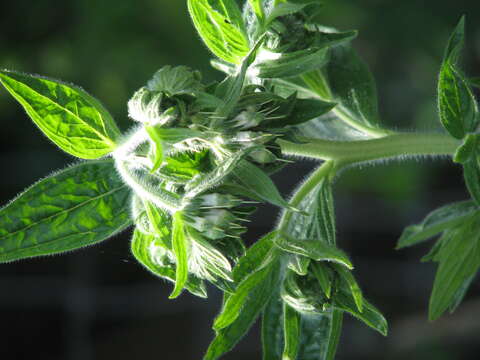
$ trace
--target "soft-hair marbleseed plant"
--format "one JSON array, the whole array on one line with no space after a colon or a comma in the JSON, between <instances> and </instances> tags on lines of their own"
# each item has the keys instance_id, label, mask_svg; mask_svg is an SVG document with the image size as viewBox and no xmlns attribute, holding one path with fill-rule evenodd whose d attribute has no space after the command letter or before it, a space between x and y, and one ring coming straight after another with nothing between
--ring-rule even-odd
<instances>
[{"instance_id":1,"label":"soft-hair marbleseed plant","mask_svg":"<svg viewBox=\"0 0 480 360\"><path fill-rule=\"evenodd\" d=\"M349 313L382 334L387 334L387 322L380 312L366 300L352 273L353 265L346 254L337 247L332 182L344 168L367 162L424 157L450 157L464 168L465 182L473 199L446 205L432 212L422 223L405 228L397 247L405 248L441 235L425 259L439 263L431 297L429 318L433 320L459 305L480 266L480 152L478 128L479 110L471 88L480 82L463 74L458 64L464 40L464 19L460 21L449 41L441 66L438 84L438 113L446 133L395 132L383 127L378 113L375 83L366 65L361 61L349 43L357 36L355 31L341 32L314 22L320 3L312 0L188 0L189 13L198 32L215 57L211 64L227 74L223 82L204 83L200 73L183 66L162 68L128 101L128 114L135 123L129 132L122 135L111 116L98 101L78 87L51 79L5 70L0 72L0 81L48 138L67 153L85 160L39 181L0 210L0 262L4 262L72 250L97 243L133 225L131 249L137 260L150 272L174 283L171 298L179 296L184 289L199 297L207 297L205 282L211 283L225 294L221 311L212 324L216 334L203 359L214 360L231 350L258 318L262 319L263 359L329 360L335 357L344 313ZM294 192L289 202L284 199L268 176L297 158L313 158L321 164ZM283 210L276 228L247 249L240 238L257 203L270 202Z\"/></svg>"}]
</instances>

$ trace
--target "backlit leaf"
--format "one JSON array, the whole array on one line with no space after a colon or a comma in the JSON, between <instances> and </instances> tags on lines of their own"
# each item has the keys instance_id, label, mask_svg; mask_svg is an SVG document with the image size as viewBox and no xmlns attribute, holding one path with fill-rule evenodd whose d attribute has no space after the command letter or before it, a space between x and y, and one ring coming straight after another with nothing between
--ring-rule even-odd
<instances>
[{"instance_id":1,"label":"backlit leaf","mask_svg":"<svg viewBox=\"0 0 480 360\"><path fill-rule=\"evenodd\" d=\"M55 80L33 75L4 70L0 72L0 81L9 92L23 107L29 116L48 138L64 151L74 156L85 159L96 159L111 153L116 147L116 141L120 133L112 117L98 101L78 87Z\"/></svg>"},{"instance_id":2,"label":"backlit leaf","mask_svg":"<svg viewBox=\"0 0 480 360\"><path fill-rule=\"evenodd\" d=\"M209 49L218 57L230 63L239 64L249 51L249 44L245 32L243 21L240 10L234 0L188 0L188 8L194 24L198 32Z\"/></svg>"},{"instance_id":3,"label":"backlit leaf","mask_svg":"<svg viewBox=\"0 0 480 360\"><path fill-rule=\"evenodd\" d=\"M6 262L43 255L54 254L72 250L97 243L106 239L130 225L130 191L117 176L112 160L101 160L80 163L53 174L35 184L0 210L0 262Z\"/></svg>"},{"instance_id":4,"label":"backlit leaf","mask_svg":"<svg viewBox=\"0 0 480 360\"><path fill-rule=\"evenodd\" d=\"M175 286L173 291L169 298L172 299L179 296L188 279L188 241L185 232L185 226L181 212L177 212L173 215L172 232L172 246L176 261L176 269Z\"/></svg>"}]
</instances>

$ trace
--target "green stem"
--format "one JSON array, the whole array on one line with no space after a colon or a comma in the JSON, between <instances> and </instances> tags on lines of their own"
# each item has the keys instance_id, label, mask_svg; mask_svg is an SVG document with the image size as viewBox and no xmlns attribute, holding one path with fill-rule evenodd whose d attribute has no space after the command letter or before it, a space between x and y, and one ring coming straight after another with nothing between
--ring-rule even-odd
<instances>
[{"instance_id":1,"label":"green stem","mask_svg":"<svg viewBox=\"0 0 480 360\"><path fill-rule=\"evenodd\" d=\"M313 172L301 186L295 192L290 202L292 207L299 207L301 202L319 183L325 176L333 176L342 168L355 163L392 158L401 158L426 155L453 155L461 142L447 135L434 133L432 134L403 133L386 136L381 138L357 141L341 141L301 138L301 140L308 142L303 145L282 140L277 140L284 155L292 155L324 160L326 161ZM286 210L281 217L278 227L280 231L284 230L291 217L291 211Z\"/></svg>"},{"instance_id":2,"label":"green stem","mask_svg":"<svg viewBox=\"0 0 480 360\"><path fill-rule=\"evenodd\" d=\"M334 165L333 161L326 161L311 174L307 179L297 190L294 194L289 203L294 208L299 206L301 202L317 185L324 177L329 175L330 171ZM278 228L281 232L287 225L292 213L290 210L285 210L282 215L282 216L278 225Z\"/></svg>"},{"instance_id":3,"label":"green stem","mask_svg":"<svg viewBox=\"0 0 480 360\"><path fill-rule=\"evenodd\" d=\"M344 163L354 163L392 158L400 158L427 155L453 155L461 142L447 135L436 133L425 134L413 133L400 133L376 139L353 141L340 141L316 139L302 138L299 140L307 142L303 144L299 144L281 140L277 141L284 155L289 155L306 157L323 160L335 160Z\"/></svg>"}]
</instances>

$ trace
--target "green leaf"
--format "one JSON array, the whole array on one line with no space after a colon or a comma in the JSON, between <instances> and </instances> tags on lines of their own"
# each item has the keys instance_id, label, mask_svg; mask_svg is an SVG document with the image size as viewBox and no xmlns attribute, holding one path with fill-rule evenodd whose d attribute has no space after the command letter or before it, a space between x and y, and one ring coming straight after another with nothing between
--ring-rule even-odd
<instances>
[{"instance_id":1,"label":"green leaf","mask_svg":"<svg viewBox=\"0 0 480 360\"><path fill-rule=\"evenodd\" d=\"M457 67L457 64L464 46L465 18L462 17L451 36L447 45L443 61L440 72L438 86L438 103L440 119L444 127L452 136L460 139L464 137L466 133L474 131L478 124L478 107L474 96L469 85L469 81L461 72Z\"/></svg>"},{"instance_id":2,"label":"green leaf","mask_svg":"<svg viewBox=\"0 0 480 360\"><path fill-rule=\"evenodd\" d=\"M261 37L255 44L242 60L241 64L235 72L229 76L216 87L215 91L215 95L223 100L223 104L217 109L216 114L218 118L213 121L210 128L214 128L218 123L222 124L222 120L226 119L235 108L240 98L243 89L248 68L254 59L258 49L264 41L264 37Z\"/></svg>"},{"instance_id":3,"label":"green leaf","mask_svg":"<svg viewBox=\"0 0 480 360\"><path fill-rule=\"evenodd\" d=\"M480 165L478 155L463 164L464 173L464 177L467 188L470 194L474 200L477 205L480 205Z\"/></svg>"},{"instance_id":4,"label":"green leaf","mask_svg":"<svg viewBox=\"0 0 480 360\"><path fill-rule=\"evenodd\" d=\"M444 61L449 61L453 63L457 63L463 49L465 40L465 16L462 16L456 27L450 37L446 48L444 56Z\"/></svg>"},{"instance_id":5,"label":"green leaf","mask_svg":"<svg viewBox=\"0 0 480 360\"><path fill-rule=\"evenodd\" d=\"M283 353L282 360L296 360L300 344L300 314L289 306L288 304L284 304L284 340L285 344Z\"/></svg>"},{"instance_id":6,"label":"green leaf","mask_svg":"<svg viewBox=\"0 0 480 360\"><path fill-rule=\"evenodd\" d=\"M272 295L276 293L280 275L279 261L269 264L270 269L269 276L266 277L261 284L254 288L252 292L248 297L244 305L241 313L231 325L217 332L216 337L210 345L203 360L215 360L232 349L251 327L270 299Z\"/></svg>"},{"instance_id":7,"label":"green leaf","mask_svg":"<svg viewBox=\"0 0 480 360\"><path fill-rule=\"evenodd\" d=\"M310 0L312 1L307 1L303 3L296 3L287 1L276 5L269 14L268 18L266 22L268 25L274 20L279 17L288 15L296 13L301 11L307 6L311 4L316 4L320 3L316 0Z\"/></svg>"},{"instance_id":8,"label":"green leaf","mask_svg":"<svg viewBox=\"0 0 480 360\"><path fill-rule=\"evenodd\" d=\"M178 66L174 67L167 65L158 70L147 84L147 88L151 91L163 92L169 96L184 94L195 94L203 89L203 85L201 83L201 73L198 71L194 71L185 66Z\"/></svg>"},{"instance_id":9,"label":"green leaf","mask_svg":"<svg viewBox=\"0 0 480 360\"><path fill-rule=\"evenodd\" d=\"M331 296L333 275L329 267L317 262L313 262L311 268L313 273L326 297L329 299Z\"/></svg>"},{"instance_id":10,"label":"green leaf","mask_svg":"<svg viewBox=\"0 0 480 360\"><path fill-rule=\"evenodd\" d=\"M313 47L307 49L289 53L275 52L267 50L263 50L258 53L256 62L249 72L252 75L264 79L283 78L296 76L306 72L311 71L326 64L328 60L328 49Z\"/></svg>"},{"instance_id":11,"label":"green leaf","mask_svg":"<svg viewBox=\"0 0 480 360\"><path fill-rule=\"evenodd\" d=\"M241 281L235 291L227 300L221 312L217 317L214 322L213 328L217 331L222 329L228 326L234 322L240 314L248 296L252 293L254 288L262 285L272 269L269 267L263 267L252 273Z\"/></svg>"},{"instance_id":12,"label":"green leaf","mask_svg":"<svg viewBox=\"0 0 480 360\"><path fill-rule=\"evenodd\" d=\"M36 183L0 210L0 262L8 262L31 257L66 252L97 243L106 239L130 225L130 192L117 175L112 160L100 160L77 164L56 173Z\"/></svg>"},{"instance_id":13,"label":"green leaf","mask_svg":"<svg viewBox=\"0 0 480 360\"><path fill-rule=\"evenodd\" d=\"M388 331L388 327L387 322L383 315L371 304L367 300L363 299L363 311L360 312L352 296L344 292L340 292L336 294L334 301L334 306L341 310L345 311L362 321L367 325L376 330L383 335L386 336Z\"/></svg>"},{"instance_id":14,"label":"green leaf","mask_svg":"<svg viewBox=\"0 0 480 360\"><path fill-rule=\"evenodd\" d=\"M350 271L345 269L343 266L339 266L335 264L333 264L336 271L340 276L344 283L344 291L348 291L353 298L356 306L359 312L363 312L363 295L361 290L358 284Z\"/></svg>"},{"instance_id":15,"label":"green leaf","mask_svg":"<svg viewBox=\"0 0 480 360\"><path fill-rule=\"evenodd\" d=\"M176 271L175 286L173 291L169 298L172 299L179 296L188 279L188 240L185 233L183 217L181 212L177 212L173 215L172 232L172 244L173 250L176 260Z\"/></svg>"},{"instance_id":16,"label":"green leaf","mask_svg":"<svg viewBox=\"0 0 480 360\"><path fill-rule=\"evenodd\" d=\"M262 4L262 0L248 0L248 1L256 16L260 23L263 23L265 15L263 9Z\"/></svg>"},{"instance_id":17,"label":"green leaf","mask_svg":"<svg viewBox=\"0 0 480 360\"><path fill-rule=\"evenodd\" d=\"M343 321L343 315L341 311L337 310L333 310L332 315L328 345L327 352L325 360L334 360L336 353L341 334L342 327Z\"/></svg>"},{"instance_id":18,"label":"green leaf","mask_svg":"<svg viewBox=\"0 0 480 360\"><path fill-rule=\"evenodd\" d=\"M282 52L264 48L259 50L254 63L248 72L252 77L256 77L269 79L293 77L311 71L318 69L327 63L329 59L329 48L353 40L357 35L357 31L348 31L350 32L324 33L317 32L313 44L308 48L291 52Z\"/></svg>"},{"instance_id":19,"label":"green leaf","mask_svg":"<svg viewBox=\"0 0 480 360\"><path fill-rule=\"evenodd\" d=\"M449 307L449 312L452 313L455 311L463 300L469 288L476 276L476 274L465 280L462 285L456 293L452 302L450 306Z\"/></svg>"},{"instance_id":20,"label":"green leaf","mask_svg":"<svg viewBox=\"0 0 480 360\"><path fill-rule=\"evenodd\" d=\"M249 44L245 32L245 28L240 10L234 0L188 0L188 7L190 15L196 28L202 39L210 50L218 57L230 63L239 64L249 51Z\"/></svg>"},{"instance_id":21,"label":"green leaf","mask_svg":"<svg viewBox=\"0 0 480 360\"><path fill-rule=\"evenodd\" d=\"M4 70L0 72L0 81L9 92L23 107L27 113L44 134L59 147L66 152L74 156L85 159L96 159L111 153L116 147L116 140L121 135L112 117L98 101L78 87L42 77Z\"/></svg>"},{"instance_id":22,"label":"green leaf","mask_svg":"<svg viewBox=\"0 0 480 360\"><path fill-rule=\"evenodd\" d=\"M332 101L337 103L336 111L342 116L354 122L371 127L376 127L380 124L380 119L378 111L378 105L376 85L374 79L367 66L354 51L351 46L345 45L341 45L335 47L330 50L330 60L323 70L318 70L303 75L302 78L307 85L321 98L327 101Z\"/></svg>"},{"instance_id":23,"label":"green leaf","mask_svg":"<svg viewBox=\"0 0 480 360\"><path fill-rule=\"evenodd\" d=\"M166 266L155 260L155 258L152 253L155 248L162 245L158 243L158 239L154 236L144 234L137 229L135 229L131 244L131 251L137 261L153 274L174 283L175 281L175 266ZM203 283L197 278L190 276L185 285L186 289L193 294L200 297L205 298L207 297L206 289Z\"/></svg>"},{"instance_id":24,"label":"green leaf","mask_svg":"<svg viewBox=\"0 0 480 360\"><path fill-rule=\"evenodd\" d=\"M158 208L152 203L148 201L143 201L147 217L156 237L161 239L161 241L165 244L167 248L171 248L171 219L169 215L163 210Z\"/></svg>"},{"instance_id":25,"label":"green leaf","mask_svg":"<svg viewBox=\"0 0 480 360\"><path fill-rule=\"evenodd\" d=\"M449 204L433 211L426 217L422 223L410 226L405 229L397 244L397 249L399 249L414 245L427 240L433 237L441 232L460 224L477 212L477 207L473 201L464 201L460 202Z\"/></svg>"},{"instance_id":26,"label":"green leaf","mask_svg":"<svg viewBox=\"0 0 480 360\"><path fill-rule=\"evenodd\" d=\"M238 151L230 156L226 157L216 165L213 171L204 173L196 177L186 184L185 189L185 198L191 199L205 191L221 184L223 180L225 180L228 175L235 174L238 168L243 161L242 159L246 157L250 153L254 151L258 148L253 146Z\"/></svg>"},{"instance_id":27,"label":"green leaf","mask_svg":"<svg viewBox=\"0 0 480 360\"><path fill-rule=\"evenodd\" d=\"M283 329L283 302L279 294L275 292L272 296L263 313L261 330L262 334L262 338L263 360L276 360L281 359L284 346Z\"/></svg>"},{"instance_id":28,"label":"green leaf","mask_svg":"<svg viewBox=\"0 0 480 360\"><path fill-rule=\"evenodd\" d=\"M480 89L480 77L476 77L468 79L469 85L473 87L475 87L479 89Z\"/></svg>"},{"instance_id":29,"label":"green leaf","mask_svg":"<svg viewBox=\"0 0 480 360\"><path fill-rule=\"evenodd\" d=\"M277 206L287 208L294 210L283 198L273 182L267 174L255 165L245 160L243 160L238 163L236 168L232 172L232 176L234 180L244 187L248 189L261 199Z\"/></svg>"},{"instance_id":30,"label":"green leaf","mask_svg":"<svg viewBox=\"0 0 480 360\"><path fill-rule=\"evenodd\" d=\"M480 136L479 134L467 134L467 136L465 137L461 146L459 146L455 153L453 158L454 162L458 163L463 164L475 158L477 152Z\"/></svg>"},{"instance_id":31,"label":"green leaf","mask_svg":"<svg viewBox=\"0 0 480 360\"><path fill-rule=\"evenodd\" d=\"M343 316L341 311L336 310L319 314L301 314L301 332L300 345L298 357L299 360L333 360L340 335Z\"/></svg>"},{"instance_id":32,"label":"green leaf","mask_svg":"<svg viewBox=\"0 0 480 360\"><path fill-rule=\"evenodd\" d=\"M448 60L442 64L439 77L438 88L438 105L441 122L447 131L454 137L460 139L464 137L467 132L471 132L475 130L478 124L478 107L474 96L464 75Z\"/></svg>"},{"instance_id":33,"label":"green leaf","mask_svg":"<svg viewBox=\"0 0 480 360\"><path fill-rule=\"evenodd\" d=\"M439 262L439 266L435 278L432 293L430 298L429 315L430 320L434 320L441 316L445 310L457 303L457 294L462 288L467 280L471 278L478 270L480 266L480 235L478 231L478 227L480 223L478 218L474 218L453 230L450 230L451 236L448 241L444 242L437 256Z\"/></svg>"},{"instance_id":34,"label":"green leaf","mask_svg":"<svg viewBox=\"0 0 480 360\"><path fill-rule=\"evenodd\" d=\"M286 126L293 126L301 124L318 117L327 113L335 107L336 103L326 102L321 100L307 99L296 99L291 111L290 114L282 118L269 120L265 123L268 128L282 128Z\"/></svg>"},{"instance_id":35,"label":"green leaf","mask_svg":"<svg viewBox=\"0 0 480 360\"><path fill-rule=\"evenodd\" d=\"M237 264L233 270L233 277L236 283L239 283L256 270L262 267L268 259L274 244L273 241L278 232L274 231L267 234L257 241L247 250L245 255L241 257Z\"/></svg>"},{"instance_id":36,"label":"green leaf","mask_svg":"<svg viewBox=\"0 0 480 360\"><path fill-rule=\"evenodd\" d=\"M190 227L187 232L192 241L192 253L195 253L195 256L199 258L197 262L198 266L205 267L205 273L204 278L209 280L214 281L217 276L228 281L233 281L231 271L231 266L227 258L199 233Z\"/></svg>"},{"instance_id":37,"label":"green leaf","mask_svg":"<svg viewBox=\"0 0 480 360\"><path fill-rule=\"evenodd\" d=\"M275 244L284 251L308 257L316 261L324 261L337 263L349 269L353 269L353 265L345 253L333 245L327 244L317 240L296 239L283 235L275 238Z\"/></svg>"},{"instance_id":38,"label":"green leaf","mask_svg":"<svg viewBox=\"0 0 480 360\"><path fill-rule=\"evenodd\" d=\"M303 256L290 254L289 258L288 267L290 269L299 275L303 276L307 274L308 272L308 268L312 260L308 258Z\"/></svg>"}]
</instances>

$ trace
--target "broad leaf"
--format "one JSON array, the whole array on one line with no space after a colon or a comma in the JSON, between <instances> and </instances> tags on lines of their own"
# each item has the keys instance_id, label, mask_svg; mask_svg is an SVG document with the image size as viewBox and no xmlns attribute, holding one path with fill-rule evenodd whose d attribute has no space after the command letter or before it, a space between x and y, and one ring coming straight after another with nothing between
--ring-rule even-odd
<instances>
[{"instance_id":1,"label":"broad leaf","mask_svg":"<svg viewBox=\"0 0 480 360\"><path fill-rule=\"evenodd\" d=\"M454 137L460 139L464 137L466 133L474 131L478 124L478 107L473 94L464 75L452 64L448 59L441 67L438 86L438 103L440 119L446 130Z\"/></svg>"},{"instance_id":2,"label":"broad leaf","mask_svg":"<svg viewBox=\"0 0 480 360\"><path fill-rule=\"evenodd\" d=\"M449 204L435 210L428 215L422 223L410 226L405 229L397 245L397 249L399 249L417 244L421 242L425 241L446 230L454 227L463 222L477 212L477 207L473 201L463 201L458 203Z\"/></svg>"},{"instance_id":3,"label":"broad leaf","mask_svg":"<svg viewBox=\"0 0 480 360\"><path fill-rule=\"evenodd\" d=\"M356 123L369 127L375 127L379 125L380 121L378 110L377 92L375 82L368 68L350 46L346 45L340 45L331 49L330 54L330 59L324 69L305 74L302 77L306 84L321 98L327 101L332 101L337 103L336 111L344 118Z\"/></svg>"},{"instance_id":4,"label":"broad leaf","mask_svg":"<svg viewBox=\"0 0 480 360\"><path fill-rule=\"evenodd\" d=\"M172 299L179 296L188 279L188 240L185 231L185 226L181 212L176 212L173 217L172 230L172 246L176 261L176 269L175 286L173 291L169 298Z\"/></svg>"},{"instance_id":5,"label":"broad leaf","mask_svg":"<svg viewBox=\"0 0 480 360\"><path fill-rule=\"evenodd\" d=\"M467 136L463 139L463 143L458 148L455 153L453 158L454 162L458 163L463 164L471 160L474 160L477 153L478 146L480 137L480 134L467 134Z\"/></svg>"},{"instance_id":6,"label":"broad leaf","mask_svg":"<svg viewBox=\"0 0 480 360\"><path fill-rule=\"evenodd\" d=\"M443 312L453 305L457 304L457 294L462 288L467 280L471 278L478 270L480 266L480 235L478 231L479 221L476 217L469 221L450 231L451 237L442 245L437 256L439 262L439 266L436 275L430 300L429 315L430 320L434 320L441 316Z\"/></svg>"},{"instance_id":7,"label":"broad leaf","mask_svg":"<svg viewBox=\"0 0 480 360\"><path fill-rule=\"evenodd\" d=\"M35 75L29 75L5 70L0 72L0 81L10 93L23 107L27 113L44 134L59 147L66 152L74 156L85 159L96 159L111 153L115 148L120 133L112 117L98 101L78 87Z\"/></svg>"},{"instance_id":8,"label":"broad leaf","mask_svg":"<svg viewBox=\"0 0 480 360\"><path fill-rule=\"evenodd\" d=\"M154 74L153 78L148 82L147 87L149 90L154 91L163 92L169 96L184 94L195 94L204 88L201 83L201 76L200 72L191 70L191 69L185 66L178 66L174 67L168 66L164 66Z\"/></svg>"},{"instance_id":9,"label":"broad leaf","mask_svg":"<svg viewBox=\"0 0 480 360\"><path fill-rule=\"evenodd\" d=\"M244 26L240 10L234 0L188 0L188 7L191 17L196 28L202 39L210 50L218 57L230 63L239 64L249 51L249 45Z\"/></svg>"},{"instance_id":10,"label":"broad leaf","mask_svg":"<svg viewBox=\"0 0 480 360\"><path fill-rule=\"evenodd\" d=\"M474 131L478 123L478 107L473 94L470 88L468 79L462 74L457 65L464 42L465 19L462 17L450 38L446 50L440 72L438 86L438 103L440 119L444 127L452 136L460 139L464 137L466 133Z\"/></svg>"},{"instance_id":11,"label":"broad leaf","mask_svg":"<svg viewBox=\"0 0 480 360\"><path fill-rule=\"evenodd\" d=\"M100 161L84 162L65 169L42 180L32 186L6 206L0 210L0 262L8 262L20 259L69 251L94 244L106 239L130 225L130 192L117 175L112 160L101 160Z\"/></svg>"}]
</instances>

